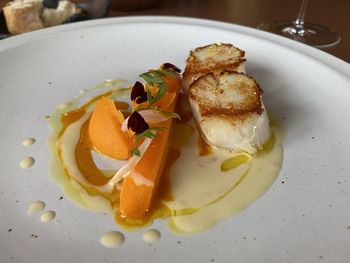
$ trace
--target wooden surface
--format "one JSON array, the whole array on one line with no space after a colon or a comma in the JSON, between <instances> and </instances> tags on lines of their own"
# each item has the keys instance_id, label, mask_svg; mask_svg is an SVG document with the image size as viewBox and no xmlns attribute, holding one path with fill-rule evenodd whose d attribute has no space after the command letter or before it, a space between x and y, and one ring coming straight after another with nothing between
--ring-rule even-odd
<instances>
[{"instance_id":1,"label":"wooden surface","mask_svg":"<svg viewBox=\"0 0 350 263\"><path fill-rule=\"evenodd\" d=\"M238 24L256 28L260 23L275 20L288 20L296 18L300 5L301 1L293 0L160 0L156 6L146 9L129 12L113 10L109 11L108 16L158 15L163 15L180 16L202 18ZM342 40L338 45L323 50L350 63L350 0L310 0L305 21L321 24L331 28L340 33Z\"/></svg>"}]
</instances>

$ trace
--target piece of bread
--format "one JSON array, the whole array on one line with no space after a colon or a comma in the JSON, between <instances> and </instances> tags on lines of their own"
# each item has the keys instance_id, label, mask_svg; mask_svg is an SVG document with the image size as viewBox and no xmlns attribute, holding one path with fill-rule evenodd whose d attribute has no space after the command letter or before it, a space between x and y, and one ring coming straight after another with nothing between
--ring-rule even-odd
<instances>
[{"instance_id":1,"label":"piece of bread","mask_svg":"<svg viewBox=\"0 0 350 263\"><path fill-rule=\"evenodd\" d=\"M244 65L245 60L244 58L245 52L242 50L230 44L213 44L197 48L191 51L189 56L187 59L186 67L182 77L182 84L186 92L190 85L198 78L211 72L215 74L227 70L241 72L245 72Z\"/></svg>"},{"instance_id":2,"label":"piece of bread","mask_svg":"<svg viewBox=\"0 0 350 263\"><path fill-rule=\"evenodd\" d=\"M42 0L15 0L8 3L3 9L6 22L8 30L12 34L18 34L28 32L46 27L54 26L61 24L67 20L72 16L76 14L81 13L81 9L77 8L75 4L69 1L59 1L57 8L44 8Z\"/></svg>"},{"instance_id":3,"label":"piece of bread","mask_svg":"<svg viewBox=\"0 0 350 263\"><path fill-rule=\"evenodd\" d=\"M59 1L59 5L56 9L48 8L44 8L41 16L44 26L47 27L53 26L61 24L67 20L72 16L76 14L81 13L81 9L77 8L75 4L69 1Z\"/></svg>"},{"instance_id":4,"label":"piece of bread","mask_svg":"<svg viewBox=\"0 0 350 263\"><path fill-rule=\"evenodd\" d=\"M211 145L231 151L239 152L244 151L252 154L256 153L257 149L262 149L263 145L270 137L270 132L269 121L262 99L262 91L254 79L242 73L225 71L218 74L210 73L200 77L192 83L188 90L188 96L194 115L196 121L199 125L204 139Z\"/></svg>"},{"instance_id":5,"label":"piece of bread","mask_svg":"<svg viewBox=\"0 0 350 263\"><path fill-rule=\"evenodd\" d=\"M42 2L33 0L34 1L13 1L8 3L3 9L4 14L8 31L12 34L18 34L28 32L39 29L43 28L44 26L40 17L41 12L42 8Z\"/></svg>"}]
</instances>

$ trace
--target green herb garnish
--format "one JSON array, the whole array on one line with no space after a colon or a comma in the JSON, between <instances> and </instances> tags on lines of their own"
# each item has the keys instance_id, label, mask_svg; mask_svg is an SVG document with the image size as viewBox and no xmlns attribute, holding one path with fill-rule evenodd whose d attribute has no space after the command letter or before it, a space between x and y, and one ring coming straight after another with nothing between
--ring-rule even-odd
<instances>
[{"instance_id":1,"label":"green herb garnish","mask_svg":"<svg viewBox=\"0 0 350 263\"><path fill-rule=\"evenodd\" d=\"M163 76L176 76L177 74L176 72L170 69L161 69L157 70L151 70L147 72L141 74L140 77L144 79L150 86L157 86L158 90L154 97L152 96L150 91L146 91L147 93L147 98L149 103L147 107L147 108L151 108L155 102L156 102L162 98L166 92L167 92L168 88L164 80L163 81Z\"/></svg>"},{"instance_id":2,"label":"green herb garnish","mask_svg":"<svg viewBox=\"0 0 350 263\"><path fill-rule=\"evenodd\" d=\"M136 156L140 156L141 154L139 148L140 143L143 138L148 138L153 139L156 135L157 134L153 132L156 131L157 131L165 129L166 128L158 127L152 127L137 135L136 136L135 146L131 151L131 156L136 155Z\"/></svg>"}]
</instances>

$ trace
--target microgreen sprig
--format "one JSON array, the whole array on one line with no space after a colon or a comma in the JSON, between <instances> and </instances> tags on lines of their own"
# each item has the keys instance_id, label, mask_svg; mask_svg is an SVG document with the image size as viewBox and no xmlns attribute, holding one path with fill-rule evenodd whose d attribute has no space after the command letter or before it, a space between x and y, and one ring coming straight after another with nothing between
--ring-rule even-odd
<instances>
[{"instance_id":1,"label":"microgreen sprig","mask_svg":"<svg viewBox=\"0 0 350 263\"><path fill-rule=\"evenodd\" d=\"M140 144L142 139L144 138L148 138L152 139L155 138L156 134L157 131L165 129L166 128L158 127L154 127L150 128L141 133L136 135L135 147L131 150L131 156L135 155L140 157L141 153L139 149Z\"/></svg>"},{"instance_id":2,"label":"microgreen sprig","mask_svg":"<svg viewBox=\"0 0 350 263\"><path fill-rule=\"evenodd\" d=\"M157 70L151 70L147 72L141 74L140 77L144 79L150 86L157 86L158 90L154 97L152 96L150 91L147 91L147 98L149 103L148 104L147 108L151 108L154 104L164 96L168 89L168 88L163 78L163 76L176 76L178 73L173 70L169 69L161 69Z\"/></svg>"}]
</instances>

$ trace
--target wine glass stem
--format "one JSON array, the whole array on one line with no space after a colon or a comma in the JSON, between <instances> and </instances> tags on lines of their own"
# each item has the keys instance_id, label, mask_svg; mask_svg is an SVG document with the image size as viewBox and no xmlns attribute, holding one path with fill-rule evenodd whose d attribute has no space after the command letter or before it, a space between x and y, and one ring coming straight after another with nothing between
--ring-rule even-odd
<instances>
[{"instance_id":1,"label":"wine glass stem","mask_svg":"<svg viewBox=\"0 0 350 263\"><path fill-rule=\"evenodd\" d=\"M304 24L304 20L306 13L308 2L308 0L302 0L301 7L300 7L297 19L294 22L295 26L298 32L297 33L297 34L302 35L305 33Z\"/></svg>"}]
</instances>

